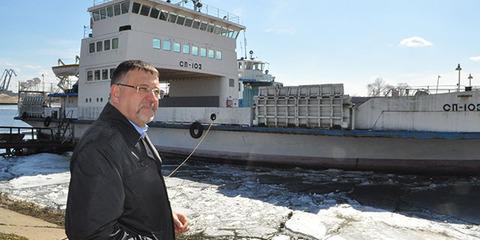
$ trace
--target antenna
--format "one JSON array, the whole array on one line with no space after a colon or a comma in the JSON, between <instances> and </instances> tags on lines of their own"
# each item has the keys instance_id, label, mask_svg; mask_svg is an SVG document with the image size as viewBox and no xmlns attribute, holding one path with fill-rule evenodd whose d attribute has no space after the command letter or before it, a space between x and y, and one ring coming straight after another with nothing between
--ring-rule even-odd
<instances>
[{"instance_id":1,"label":"antenna","mask_svg":"<svg viewBox=\"0 0 480 240\"><path fill-rule=\"evenodd\" d=\"M245 59L247 59L247 55L246 51L247 47L247 41L245 31L246 33L245 29L243 32L244 38L244 55Z\"/></svg>"}]
</instances>

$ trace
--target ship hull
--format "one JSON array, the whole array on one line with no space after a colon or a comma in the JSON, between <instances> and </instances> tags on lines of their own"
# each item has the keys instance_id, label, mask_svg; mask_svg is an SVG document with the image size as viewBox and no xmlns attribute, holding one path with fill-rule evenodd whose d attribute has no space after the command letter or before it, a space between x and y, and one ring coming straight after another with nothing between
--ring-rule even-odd
<instances>
[{"instance_id":1,"label":"ship hull","mask_svg":"<svg viewBox=\"0 0 480 240\"><path fill-rule=\"evenodd\" d=\"M362 170L404 172L444 173L449 174L475 174L480 172L480 134L475 133L463 134L458 133L430 134L411 132L394 132L331 130L299 129L248 127L214 127L207 132L208 125L204 125L205 130L202 136L208 134L193 155L193 158L226 161L247 164L265 164L278 166L316 168L334 168L350 170ZM153 123L149 130L149 135L152 141L162 154L166 155L183 157L189 155L201 139L192 137L189 130L190 125L169 125L157 123ZM91 121L77 121L74 125L76 138L80 137L88 127ZM43 123L30 120L29 124L36 125Z\"/></svg>"}]
</instances>

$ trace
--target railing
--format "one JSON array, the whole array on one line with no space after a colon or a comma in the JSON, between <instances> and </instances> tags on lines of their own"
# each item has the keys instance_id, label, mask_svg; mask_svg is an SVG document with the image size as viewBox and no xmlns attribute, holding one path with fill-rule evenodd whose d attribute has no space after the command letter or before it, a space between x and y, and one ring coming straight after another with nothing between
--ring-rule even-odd
<instances>
[{"instance_id":1,"label":"railing","mask_svg":"<svg viewBox=\"0 0 480 240\"><path fill-rule=\"evenodd\" d=\"M417 93L422 92L430 94L452 93L453 92L471 91L476 91L480 89L480 86L472 86L460 85L460 88L456 85L440 85L436 86L427 85L423 86L416 86L398 87L390 89L386 92L385 96L415 96Z\"/></svg>"},{"instance_id":2,"label":"railing","mask_svg":"<svg viewBox=\"0 0 480 240\"><path fill-rule=\"evenodd\" d=\"M53 140L53 131L51 128L33 127L18 127L4 126L0 126L0 133L3 134L18 135L23 134L27 136L27 139L32 140L38 140L38 134L43 132L44 131L50 132L47 134L50 138L50 140Z\"/></svg>"}]
</instances>

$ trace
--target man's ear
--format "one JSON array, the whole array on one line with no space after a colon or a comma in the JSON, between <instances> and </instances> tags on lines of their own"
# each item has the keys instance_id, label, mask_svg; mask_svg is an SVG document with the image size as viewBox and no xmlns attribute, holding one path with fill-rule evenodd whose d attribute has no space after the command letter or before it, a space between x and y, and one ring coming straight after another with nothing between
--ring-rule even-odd
<instances>
[{"instance_id":1,"label":"man's ear","mask_svg":"<svg viewBox=\"0 0 480 240\"><path fill-rule=\"evenodd\" d=\"M111 86L110 93L110 98L112 103L118 103L119 101L120 93L120 89L118 85L115 84Z\"/></svg>"}]
</instances>

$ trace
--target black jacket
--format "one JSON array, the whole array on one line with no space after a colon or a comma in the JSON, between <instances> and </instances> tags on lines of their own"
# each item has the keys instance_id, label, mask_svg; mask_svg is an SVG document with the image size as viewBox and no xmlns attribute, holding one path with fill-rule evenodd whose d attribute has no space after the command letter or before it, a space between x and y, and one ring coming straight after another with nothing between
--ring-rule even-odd
<instances>
[{"instance_id":1,"label":"black jacket","mask_svg":"<svg viewBox=\"0 0 480 240\"><path fill-rule=\"evenodd\" d=\"M148 139L142 140L140 135L126 118L114 107L107 103L99 118L86 132L74 150L70 165L71 177L68 196L65 225L67 235L70 240L85 239L138 239L154 239L171 240L175 239L171 209L163 177L161 173L161 160L156 150ZM143 235L147 238L139 238Z\"/></svg>"}]
</instances>

